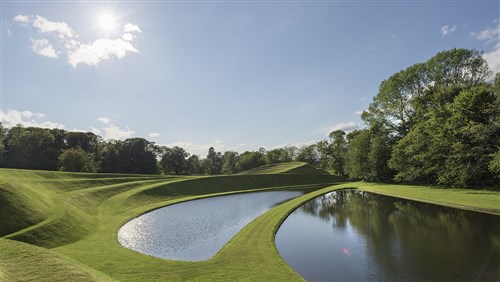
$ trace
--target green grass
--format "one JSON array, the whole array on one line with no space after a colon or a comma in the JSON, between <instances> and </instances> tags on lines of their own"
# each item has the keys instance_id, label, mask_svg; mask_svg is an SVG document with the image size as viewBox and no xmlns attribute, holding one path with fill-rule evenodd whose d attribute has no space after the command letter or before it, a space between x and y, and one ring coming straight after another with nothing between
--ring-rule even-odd
<instances>
[{"instance_id":1,"label":"green grass","mask_svg":"<svg viewBox=\"0 0 500 282\"><path fill-rule=\"evenodd\" d=\"M290 162L286 163L281 163L262 166L239 173L240 175L259 174L322 174L326 175L331 174L326 171L322 169L319 169L307 163L299 162Z\"/></svg>"},{"instance_id":2,"label":"green grass","mask_svg":"<svg viewBox=\"0 0 500 282\"><path fill-rule=\"evenodd\" d=\"M261 168L261 173L252 172L240 175L205 177L169 177L163 176L104 174L89 174L0 169L0 196L1 210L2 222L0 226L0 250L0 281L49 281L66 280L93 281L97 280L144 281L216 280L221 281L237 280L258 281L293 281L302 279L280 257L274 245L274 235L278 227L288 214L305 201L326 192L336 189L356 187L367 191L499 214L500 192L450 189L438 189L429 187L357 183L332 184L339 183L344 179L327 174L316 173L307 165L298 163ZM117 232L121 225L134 217L155 208L197 198L242 192L291 188L296 189L312 186L321 189L277 206L253 221L240 232L215 256L207 261L197 262L171 261L152 257L121 247L117 240Z\"/></svg>"}]
</instances>

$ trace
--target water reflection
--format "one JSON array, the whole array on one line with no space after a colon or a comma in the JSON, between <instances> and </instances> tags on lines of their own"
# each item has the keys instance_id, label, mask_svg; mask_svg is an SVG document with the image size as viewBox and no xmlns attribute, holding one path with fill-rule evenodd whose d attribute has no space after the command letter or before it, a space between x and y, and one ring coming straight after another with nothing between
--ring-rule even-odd
<instances>
[{"instance_id":1,"label":"water reflection","mask_svg":"<svg viewBox=\"0 0 500 282\"><path fill-rule=\"evenodd\" d=\"M208 198L173 205L158 209L140 216L130 221L120 228L118 235L119 242L126 247L152 256L170 259L195 261L208 259L214 255L242 228L258 216L274 206L286 200L302 195L304 191L274 191L270 192L258 192Z\"/></svg>"},{"instance_id":2,"label":"water reflection","mask_svg":"<svg viewBox=\"0 0 500 282\"><path fill-rule=\"evenodd\" d=\"M447 281L500 281L500 217L426 204L368 193L356 190L343 190L324 195L306 203L290 215L280 228L276 236L276 244L280 253L287 263L306 279L315 281L320 280L350 281L354 280L403 281L409 280L426 281L442 280Z\"/></svg>"}]
</instances>

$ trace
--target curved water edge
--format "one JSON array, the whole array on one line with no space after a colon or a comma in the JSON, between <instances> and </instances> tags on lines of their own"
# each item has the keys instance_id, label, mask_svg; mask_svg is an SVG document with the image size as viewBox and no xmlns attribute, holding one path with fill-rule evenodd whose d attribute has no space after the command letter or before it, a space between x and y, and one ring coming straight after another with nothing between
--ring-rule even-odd
<instances>
[{"instance_id":1,"label":"curved water edge","mask_svg":"<svg viewBox=\"0 0 500 282\"><path fill-rule=\"evenodd\" d=\"M500 269L494 267L500 264L500 216L462 210L391 197L350 189L342 189L327 193L303 202L284 219L275 236L275 243L278 251L288 265L307 280L388 280L392 281L415 280L491 280L500 277Z\"/></svg>"},{"instance_id":2,"label":"curved water edge","mask_svg":"<svg viewBox=\"0 0 500 282\"><path fill-rule=\"evenodd\" d=\"M161 258L176 260L193 261L207 260L213 256L235 235L245 226L257 217L278 204L304 194L302 191L292 191L267 191L236 194L204 198L175 204L154 210L131 220L122 226L118 232L118 241L125 247L149 255Z\"/></svg>"}]
</instances>

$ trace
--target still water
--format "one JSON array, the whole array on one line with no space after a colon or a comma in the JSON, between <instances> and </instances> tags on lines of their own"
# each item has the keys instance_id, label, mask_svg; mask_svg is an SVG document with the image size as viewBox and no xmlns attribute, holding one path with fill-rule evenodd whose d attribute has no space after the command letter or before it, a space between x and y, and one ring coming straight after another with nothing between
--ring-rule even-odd
<instances>
[{"instance_id":1,"label":"still water","mask_svg":"<svg viewBox=\"0 0 500 282\"><path fill-rule=\"evenodd\" d=\"M340 190L316 198L302 205L287 218L277 232L275 241L278 251L286 262L298 273L308 281L500 281L500 216L472 212L373 194L356 190Z\"/></svg>"},{"instance_id":2,"label":"still water","mask_svg":"<svg viewBox=\"0 0 500 282\"><path fill-rule=\"evenodd\" d=\"M228 241L246 225L263 213L283 201L302 195L302 191L273 191L269 192L256 192L208 198L180 203L155 210L140 216L128 222L119 230L118 239L123 246L142 253L157 257L175 260L197 261L208 259L216 254Z\"/></svg>"}]
</instances>

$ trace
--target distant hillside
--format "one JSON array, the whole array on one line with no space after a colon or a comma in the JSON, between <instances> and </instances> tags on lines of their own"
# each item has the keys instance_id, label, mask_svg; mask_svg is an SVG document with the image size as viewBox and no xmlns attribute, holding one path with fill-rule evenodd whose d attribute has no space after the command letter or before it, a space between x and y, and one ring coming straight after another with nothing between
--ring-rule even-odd
<instances>
[{"instance_id":1,"label":"distant hillside","mask_svg":"<svg viewBox=\"0 0 500 282\"><path fill-rule=\"evenodd\" d=\"M244 171L238 174L248 175L251 174L312 174L325 175L329 175L329 173L323 169L319 169L307 163L301 162L286 162L288 163L283 163L267 165Z\"/></svg>"}]
</instances>

